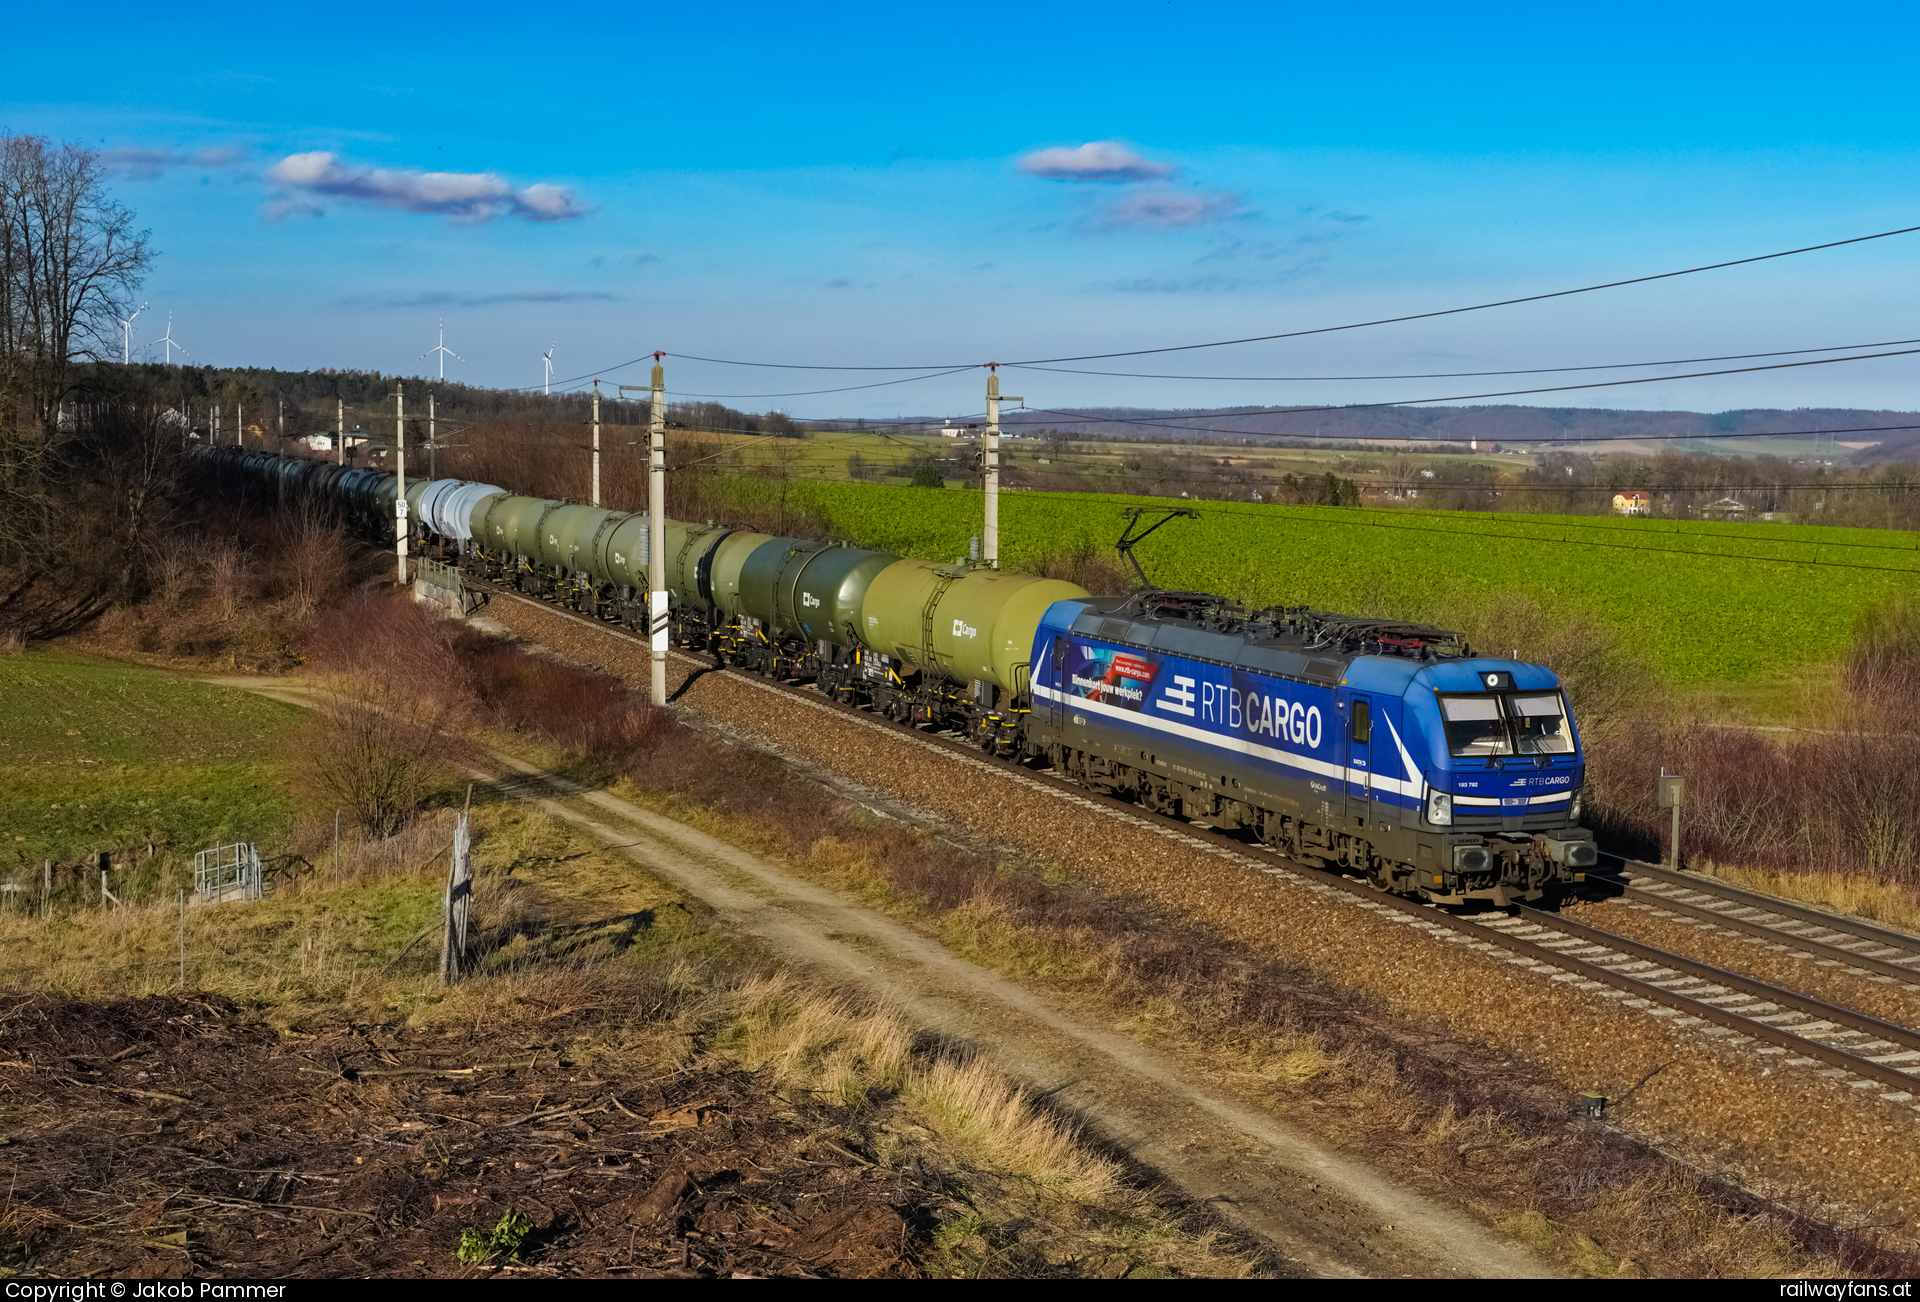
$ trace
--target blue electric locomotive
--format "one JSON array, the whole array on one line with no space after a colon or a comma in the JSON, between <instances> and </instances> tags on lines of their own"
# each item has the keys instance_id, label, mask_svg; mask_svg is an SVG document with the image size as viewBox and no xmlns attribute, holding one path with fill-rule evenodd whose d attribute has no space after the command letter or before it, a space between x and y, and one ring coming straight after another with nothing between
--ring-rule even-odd
<instances>
[{"instance_id":1,"label":"blue electric locomotive","mask_svg":"<svg viewBox=\"0 0 1920 1302\"><path fill-rule=\"evenodd\" d=\"M1033 648L1028 748L1075 780L1214 827L1244 829L1288 853L1363 873L1382 888L1416 893L1440 902L1536 900L1554 883L1578 880L1596 860L1591 833L1578 827L1584 764L1574 720L1556 676L1543 666L1476 656L1456 634L1423 626L1336 616L1297 607L1250 612L1206 594L1148 591L1128 598L1057 601L1041 619Z\"/></svg>"}]
</instances>

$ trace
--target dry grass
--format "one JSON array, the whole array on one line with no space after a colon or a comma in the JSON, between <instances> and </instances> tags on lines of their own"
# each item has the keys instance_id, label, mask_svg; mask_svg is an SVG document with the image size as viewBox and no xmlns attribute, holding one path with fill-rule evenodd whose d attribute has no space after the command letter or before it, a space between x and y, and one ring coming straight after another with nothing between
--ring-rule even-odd
<instances>
[{"instance_id":1,"label":"dry grass","mask_svg":"<svg viewBox=\"0 0 1920 1302\"><path fill-rule=\"evenodd\" d=\"M816 840L788 861L798 873L910 920L968 959L1057 996L1186 1062L1194 1072L1225 1075L1279 1116L1308 1125L1341 1147L1443 1187L1495 1224L1543 1225L1545 1236L1525 1235L1579 1274L1592 1276L1772 1274L1828 1277L1858 1273L1870 1241L1830 1234L1814 1222L1751 1202L1695 1172L1599 1132L1569 1134L1560 1111L1543 1111L1541 1092L1510 1069L1468 1088L1368 1016L1292 985L1295 978L1232 958L1161 920L1147 928L1121 911L979 863L921 836L901 845L902 829L869 819L866 836L855 826ZM676 800L662 806L763 853L780 849L787 829L776 819L715 818ZM650 804L645 791L623 792Z\"/></svg>"},{"instance_id":2,"label":"dry grass","mask_svg":"<svg viewBox=\"0 0 1920 1302\"><path fill-rule=\"evenodd\" d=\"M891 1010L765 967L684 905L691 903L544 815L511 805L477 805L475 928L478 972L459 986L444 988L436 976L438 908L451 810L423 817L394 839L346 839L340 885L328 870L284 882L274 896L258 903L192 907L186 915L186 989L224 996L293 1031L353 1022L497 1041L505 1027L535 1037L558 1035L571 1057L614 1079L652 1079L680 1068L747 1068L771 1090L840 1109L851 1119L819 1141L910 1169L945 1171L953 1187L970 1189L981 1232L934 1241L940 1273L1021 1273L1037 1263L1009 1246L1007 1226L1049 1226L1046 1238L1100 1244L1180 1274L1258 1274L1261 1258L1217 1236L1195 1213L1141 1188L983 1059L956 1061ZM169 992L180 988L178 897L156 889L149 898L112 910L70 907L0 913L0 987L100 999ZM304 838L330 837L330 819L301 825Z\"/></svg>"},{"instance_id":3,"label":"dry grass","mask_svg":"<svg viewBox=\"0 0 1920 1302\"><path fill-rule=\"evenodd\" d=\"M1920 887L1901 883L1887 883L1850 873L1824 872L1795 872L1707 862L1695 866L1727 884L1838 913L1867 919L1920 936Z\"/></svg>"},{"instance_id":4,"label":"dry grass","mask_svg":"<svg viewBox=\"0 0 1920 1302\"><path fill-rule=\"evenodd\" d=\"M1399 1174L1439 1185L1492 1220L1535 1209L1603 1244L1598 1200L1638 1186L1642 1216L1657 1222L1669 1213L1659 1200L1676 1187L1718 1212L1701 1253L1638 1262L1653 1273L1680 1273L1742 1256L1748 1236L1785 1233L1799 1246L1798 1273L1829 1274L1881 1269L1871 1233L1830 1238L1819 1225L1677 1165L1633 1140L1593 1128L1569 1131L1566 1088L1550 1072L1559 1059L1536 1044L1512 1062L1507 1023L1522 1015L1493 1008L1465 971L1459 989L1434 989L1422 999L1424 1034L1376 1006L1358 983L1343 988L1202 928L1141 915L1119 898L1061 884L1042 869L988 861L906 822L880 818L830 795L763 753L747 752L676 725L671 739L635 766L619 794L764 855L781 858L800 874L910 921L960 954L1113 1022L1182 1061L1195 1075L1232 1075L1250 1098ZM1319 966L1393 961L1391 954L1354 955L1355 937L1336 933L1335 954L1317 957ZM1209 900L1241 899L1239 888L1209 876L1192 887ZM1464 1154L1448 1128L1468 1120L1485 1131ZM532 627L544 643L566 646L567 630L546 618ZM1604 1042L1628 1030L1609 1023L1579 1030ZM1245 923L1252 900L1227 911ZM1484 1036L1507 1051L1470 1047ZM1616 1046L1644 1057L1646 1045Z\"/></svg>"},{"instance_id":5,"label":"dry grass","mask_svg":"<svg viewBox=\"0 0 1920 1302\"><path fill-rule=\"evenodd\" d=\"M985 1166L1014 1176L1052 1197L1098 1206L1110 1206L1133 1197L1118 1166L1088 1151L1058 1118L1036 1107L1029 1095L980 1059L963 1062L941 1056L915 1072L906 1082L903 1093L928 1116L941 1135L971 1152Z\"/></svg>"}]
</instances>

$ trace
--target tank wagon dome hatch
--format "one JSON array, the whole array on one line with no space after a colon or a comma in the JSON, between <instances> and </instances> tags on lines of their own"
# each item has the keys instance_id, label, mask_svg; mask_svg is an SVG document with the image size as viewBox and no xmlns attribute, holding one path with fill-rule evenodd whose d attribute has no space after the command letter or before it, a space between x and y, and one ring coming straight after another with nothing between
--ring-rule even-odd
<instances>
[{"instance_id":1,"label":"tank wagon dome hatch","mask_svg":"<svg viewBox=\"0 0 1920 1302\"><path fill-rule=\"evenodd\" d=\"M405 485L410 518L428 551L454 545L465 573L636 631L665 627L671 640L737 669L815 686L838 702L872 709L901 724L946 730L1005 760L1040 759L1070 781L1219 829L1238 830L1285 854L1364 876L1381 889L1414 893L1436 904L1524 901L1578 881L1598 859L1592 833L1581 826L1585 760L1571 703L1548 666L1476 656L1462 634L1417 623L1334 614L1303 605L1252 608L1216 595L1151 587L1123 596L1092 596L1078 585L971 564L943 565L850 546L674 520L508 493L489 483L415 478ZM397 476L387 470L210 446L194 451L218 480L288 501L309 494L335 505L353 530L372 541L392 537ZM652 609L650 524L659 526L667 610ZM1123 551L1147 535L1133 510Z\"/></svg>"}]
</instances>

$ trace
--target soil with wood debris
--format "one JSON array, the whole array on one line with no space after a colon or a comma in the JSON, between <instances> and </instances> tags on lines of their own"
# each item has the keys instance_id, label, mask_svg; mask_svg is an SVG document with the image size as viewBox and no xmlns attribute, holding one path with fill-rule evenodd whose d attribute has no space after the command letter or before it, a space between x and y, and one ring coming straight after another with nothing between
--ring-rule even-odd
<instances>
[{"instance_id":1,"label":"soil with wood debris","mask_svg":"<svg viewBox=\"0 0 1920 1302\"><path fill-rule=\"evenodd\" d=\"M257 1022L217 996L146 998L104 1003L17 996L0 1005L0 1158L13 1186L0 1220L0 1270L60 1278L531 1275L569 1277L910 1277L922 1275L933 1225L954 1203L938 1171L919 1158L878 1164L859 1153L835 1106L784 1100L740 1070L690 1069L652 1080L597 1080L549 1043L377 1028L348 1026L299 1037ZM861 1129L887 1128L885 1107L862 1111ZM1099 1262L1060 1263L1062 1274L1098 1273Z\"/></svg>"}]
</instances>

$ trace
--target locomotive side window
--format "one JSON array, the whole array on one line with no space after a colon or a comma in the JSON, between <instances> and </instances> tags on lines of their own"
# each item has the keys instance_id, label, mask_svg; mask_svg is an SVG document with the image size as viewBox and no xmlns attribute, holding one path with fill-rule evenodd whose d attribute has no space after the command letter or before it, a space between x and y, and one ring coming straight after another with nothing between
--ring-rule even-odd
<instances>
[{"instance_id":1,"label":"locomotive side window","mask_svg":"<svg viewBox=\"0 0 1920 1302\"><path fill-rule=\"evenodd\" d=\"M1508 707L1518 742L1518 749L1520 754L1564 754L1573 752L1574 746L1561 697L1558 693L1534 695L1514 695L1507 698Z\"/></svg>"},{"instance_id":2,"label":"locomotive side window","mask_svg":"<svg viewBox=\"0 0 1920 1302\"><path fill-rule=\"evenodd\" d=\"M1363 699L1353 702L1351 729L1351 739L1354 744L1363 745L1370 743L1370 710L1369 703Z\"/></svg>"},{"instance_id":3,"label":"locomotive side window","mask_svg":"<svg viewBox=\"0 0 1920 1302\"><path fill-rule=\"evenodd\" d=\"M1476 757L1508 755L1513 753L1512 741L1500 708L1499 698L1494 696L1443 696L1439 698L1449 752L1456 757Z\"/></svg>"}]
</instances>

